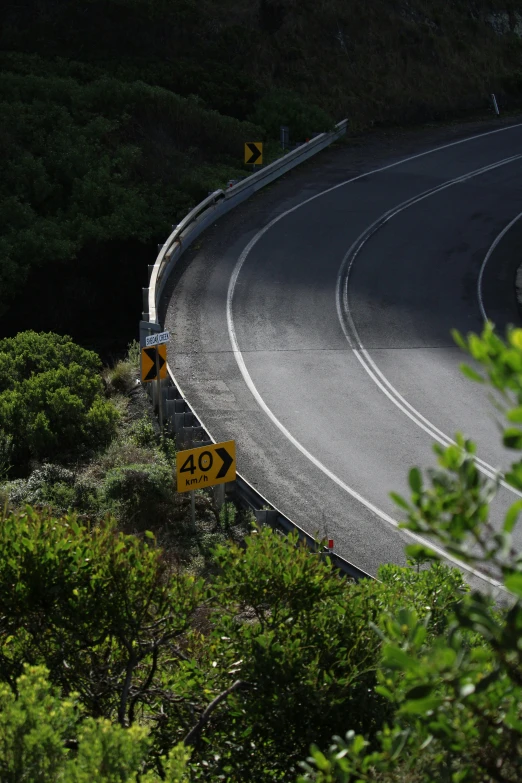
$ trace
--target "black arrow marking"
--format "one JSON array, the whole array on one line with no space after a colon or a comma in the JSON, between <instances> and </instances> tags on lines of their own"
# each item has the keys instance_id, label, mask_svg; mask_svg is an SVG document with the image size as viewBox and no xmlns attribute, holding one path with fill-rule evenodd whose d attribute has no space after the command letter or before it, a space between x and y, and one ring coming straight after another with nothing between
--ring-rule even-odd
<instances>
[{"instance_id":1,"label":"black arrow marking","mask_svg":"<svg viewBox=\"0 0 522 783\"><path fill-rule=\"evenodd\" d=\"M156 379L156 368L155 364L156 360L156 355L157 347L148 347L144 349L145 353L152 362L152 366L144 377L142 381L148 381Z\"/></svg>"},{"instance_id":2,"label":"black arrow marking","mask_svg":"<svg viewBox=\"0 0 522 783\"><path fill-rule=\"evenodd\" d=\"M223 462L223 464L216 476L216 479L225 477L229 469L233 462L233 459L225 448L221 447L222 448L216 448L216 453L219 455Z\"/></svg>"},{"instance_id":3,"label":"black arrow marking","mask_svg":"<svg viewBox=\"0 0 522 783\"><path fill-rule=\"evenodd\" d=\"M160 375L162 367L165 365L166 361L166 359L161 355L163 354L159 353L158 360L158 372Z\"/></svg>"},{"instance_id":4,"label":"black arrow marking","mask_svg":"<svg viewBox=\"0 0 522 783\"><path fill-rule=\"evenodd\" d=\"M249 149L251 153L251 155L246 161L247 164L255 164L262 156L262 154L255 143L251 142L247 142L246 145Z\"/></svg>"}]
</instances>

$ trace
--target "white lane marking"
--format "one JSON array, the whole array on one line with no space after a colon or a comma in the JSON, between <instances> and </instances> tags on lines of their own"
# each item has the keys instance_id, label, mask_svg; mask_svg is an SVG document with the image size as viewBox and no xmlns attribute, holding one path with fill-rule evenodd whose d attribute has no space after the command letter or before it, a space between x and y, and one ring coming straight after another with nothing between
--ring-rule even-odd
<instances>
[{"instance_id":1,"label":"white lane marking","mask_svg":"<svg viewBox=\"0 0 522 783\"><path fill-rule=\"evenodd\" d=\"M354 490L349 487L308 451L283 425L267 405L259 393L248 371L238 344L232 313L233 297L238 277L243 265L251 250L268 230L280 220L310 202L345 185L375 173L389 169L407 162L444 149L514 128L522 127L522 122L507 128L498 129L444 145L365 173L345 181L309 198L281 214L268 223L264 228L257 232L240 255L229 282L226 311L229 335L234 355L240 371L247 386L261 408L291 443L318 468L346 492L380 518L397 528L398 522ZM428 541L405 529L405 534L437 551L441 556L479 578L497 587L503 588L501 583L477 571Z\"/></svg>"},{"instance_id":2,"label":"white lane marking","mask_svg":"<svg viewBox=\"0 0 522 783\"><path fill-rule=\"evenodd\" d=\"M522 217L522 213L519 213L500 233L496 238L489 249L485 257L480 270L477 285L477 293L479 306L484 322L488 320L483 301L482 290L482 284L485 267L494 251L502 239L515 223Z\"/></svg>"},{"instance_id":3,"label":"white lane marking","mask_svg":"<svg viewBox=\"0 0 522 783\"><path fill-rule=\"evenodd\" d=\"M396 520L350 487L331 471L302 445L287 429L268 406L260 394L251 377L238 344L232 313L232 301L235 288L240 271L249 253L266 229L262 229L249 243L240 256L230 279L227 297L227 324L233 352L240 371L246 384L259 406L282 433L305 457L343 490L352 497L381 519L398 528L399 524ZM411 531L404 529L403 532L413 540L428 547L450 562L495 587L504 589L502 583L480 572L449 554L445 550Z\"/></svg>"},{"instance_id":4,"label":"white lane marking","mask_svg":"<svg viewBox=\"0 0 522 783\"><path fill-rule=\"evenodd\" d=\"M354 263L365 244L379 229L394 217L419 202L448 188L520 159L522 155L516 155L454 179L426 191L389 210L367 228L352 245L343 259L337 278L336 293L336 303L339 320L347 341L362 366L378 387L400 410L422 429L442 445L446 446L456 443L440 430L404 398L380 370L363 345L352 317L349 306L348 293L350 274ZM494 478L498 471L479 457L474 458L481 472L490 478ZM500 485L522 498L522 493L502 480ZM355 345L345 324L343 317L343 309L356 343Z\"/></svg>"}]
</instances>

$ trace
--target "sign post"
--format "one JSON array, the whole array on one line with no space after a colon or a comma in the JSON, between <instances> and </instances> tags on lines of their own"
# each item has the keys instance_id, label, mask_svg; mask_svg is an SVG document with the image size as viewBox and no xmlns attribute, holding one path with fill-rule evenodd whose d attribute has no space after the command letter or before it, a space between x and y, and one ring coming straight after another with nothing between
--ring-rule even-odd
<instances>
[{"instance_id":1,"label":"sign post","mask_svg":"<svg viewBox=\"0 0 522 783\"><path fill-rule=\"evenodd\" d=\"M163 437L164 431L164 419L163 404L161 388L161 380L165 378L167 374L166 353L166 343L170 341L170 333L167 331L146 336L145 344L145 348L142 348L142 382L147 382L156 380L157 384L156 388L158 404L158 414L161 437Z\"/></svg>"},{"instance_id":2,"label":"sign post","mask_svg":"<svg viewBox=\"0 0 522 783\"><path fill-rule=\"evenodd\" d=\"M160 351L156 350L156 358L155 362L156 368L156 381L157 385L156 387L158 403L158 412L160 431L160 436L163 440L164 434L163 410L161 383L159 360L159 352Z\"/></svg>"},{"instance_id":3,"label":"sign post","mask_svg":"<svg viewBox=\"0 0 522 783\"><path fill-rule=\"evenodd\" d=\"M191 491L191 516L192 528L195 529L195 487L213 486L234 481L236 477L236 460L235 441L228 441L178 452L176 459L177 492Z\"/></svg>"},{"instance_id":4,"label":"sign post","mask_svg":"<svg viewBox=\"0 0 522 783\"><path fill-rule=\"evenodd\" d=\"M196 527L195 516L195 491L191 489L191 522L192 528L194 531Z\"/></svg>"}]
</instances>

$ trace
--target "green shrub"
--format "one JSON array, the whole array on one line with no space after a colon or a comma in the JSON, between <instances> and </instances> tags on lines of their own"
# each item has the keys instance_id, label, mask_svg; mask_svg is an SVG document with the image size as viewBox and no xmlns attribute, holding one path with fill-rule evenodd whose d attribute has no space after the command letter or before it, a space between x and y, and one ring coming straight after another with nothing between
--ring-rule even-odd
<instances>
[{"instance_id":1,"label":"green shrub","mask_svg":"<svg viewBox=\"0 0 522 783\"><path fill-rule=\"evenodd\" d=\"M295 534L286 538L267 528L248 537L242 546L218 546L214 559L220 570L214 582L214 615L196 656L199 666L187 664L187 676L200 677L193 690L207 690L207 703L237 679L246 685L229 697L228 708L214 718L193 758L209 768L208 780L255 781L292 780L292 767L313 738L328 741L334 728L350 723L374 735L392 713L386 699L374 691L381 654L381 643L371 624L379 626L386 607L407 604L424 616L429 638L451 616L456 586L463 585L460 574L443 567L417 573L412 569L394 567L381 573L382 582L366 580L354 585L332 569L329 562L299 545ZM431 617L428 606L434 602L437 612Z\"/></svg>"},{"instance_id":2,"label":"green shrub","mask_svg":"<svg viewBox=\"0 0 522 783\"><path fill-rule=\"evenodd\" d=\"M135 371L139 372L141 361L141 348L138 339L130 342L127 347L127 355L126 359L132 366Z\"/></svg>"},{"instance_id":3,"label":"green shrub","mask_svg":"<svg viewBox=\"0 0 522 783\"><path fill-rule=\"evenodd\" d=\"M77 692L86 710L93 716L117 719L121 724L130 723L149 703L148 690L161 687L157 667L168 653L168 644L187 628L191 614L199 600L200 584L187 575L170 575L159 549L147 539L143 541L117 532L113 520L96 526L83 525L72 515L57 517L46 511L37 512L26 506L25 512L9 513L0 520L0 681L14 685L25 663L46 665L52 683L60 687L63 693Z\"/></svg>"},{"instance_id":4,"label":"green shrub","mask_svg":"<svg viewBox=\"0 0 522 783\"><path fill-rule=\"evenodd\" d=\"M293 91L282 89L274 89L267 93L258 101L254 112L249 119L253 122L263 127L272 138L279 138L281 125L289 126L290 139L291 143L298 141L303 142L313 134L332 130L334 126L334 121L324 110L314 104L310 103Z\"/></svg>"},{"instance_id":5,"label":"green shrub","mask_svg":"<svg viewBox=\"0 0 522 783\"><path fill-rule=\"evenodd\" d=\"M51 64L38 57L5 54L2 58L2 77L0 81L0 132L4 162L0 187L0 314L9 308L13 292L19 292L33 266L74 260L80 251L102 246L107 242L127 240L145 242L168 233L170 225L206 195L207 178L201 176L193 181L190 173L204 160L217 162L225 155L240 161L245 138L257 136L259 129L208 109L169 90L140 81L128 82L106 76L83 80L70 77L76 67L56 64L56 74Z\"/></svg>"},{"instance_id":6,"label":"green shrub","mask_svg":"<svg viewBox=\"0 0 522 783\"><path fill-rule=\"evenodd\" d=\"M161 462L161 456L157 448L152 446L140 445L132 438L120 433L118 437L111 441L104 453L98 456L92 467L92 471L97 480L103 481L107 473L113 469L133 464L153 464L160 460Z\"/></svg>"},{"instance_id":7,"label":"green shrub","mask_svg":"<svg viewBox=\"0 0 522 783\"><path fill-rule=\"evenodd\" d=\"M173 501L175 488L172 469L162 461L146 464L131 464L111 469L106 475L101 492L101 497L106 503L108 508L114 511L118 517L127 524L141 530L144 526L153 526L164 516L169 504Z\"/></svg>"},{"instance_id":8,"label":"green shrub","mask_svg":"<svg viewBox=\"0 0 522 783\"><path fill-rule=\"evenodd\" d=\"M12 463L18 470L24 470L31 458L41 460L50 458L61 461L107 443L115 433L118 414L113 405L103 397L103 385L99 372L102 365L97 355L78 346L68 336L28 331L20 333L15 337L0 340L0 428L4 441L9 443Z\"/></svg>"},{"instance_id":9,"label":"green shrub","mask_svg":"<svg viewBox=\"0 0 522 783\"><path fill-rule=\"evenodd\" d=\"M2 485L11 507L18 508L27 504L39 507L46 506L52 508L55 513L65 513L70 510L91 514L97 517L100 510L100 504L96 485L88 480L59 465L45 464L40 468L34 470L27 479L17 479Z\"/></svg>"},{"instance_id":10,"label":"green shrub","mask_svg":"<svg viewBox=\"0 0 522 783\"><path fill-rule=\"evenodd\" d=\"M118 361L114 367L107 369L104 373L104 377L107 388L109 394L114 393L127 394L136 387L136 369L130 361Z\"/></svg>"},{"instance_id":11,"label":"green shrub","mask_svg":"<svg viewBox=\"0 0 522 783\"><path fill-rule=\"evenodd\" d=\"M16 682L15 692L4 684L0 684L0 780L12 783L59 783L136 783L139 779L143 783L158 783L162 779L172 783L189 783L185 773L188 755L182 746L176 746L163 762L164 774L161 778L152 772L142 776L143 763L147 760L149 742L145 728L136 726L126 729L102 719L96 720L83 716L75 694L61 699L58 690L49 684L45 667L26 667Z\"/></svg>"},{"instance_id":12,"label":"green shrub","mask_svg":"<svg viewBox=\"0 0 522 783\"><path fill-rule=\"evenodd\" d=\"M153 423L149 418L141 417L133 422L129 429L128 436L136 445L147 448L155 448L157 442L157 438Z\"/></svg>"}]
</instances>

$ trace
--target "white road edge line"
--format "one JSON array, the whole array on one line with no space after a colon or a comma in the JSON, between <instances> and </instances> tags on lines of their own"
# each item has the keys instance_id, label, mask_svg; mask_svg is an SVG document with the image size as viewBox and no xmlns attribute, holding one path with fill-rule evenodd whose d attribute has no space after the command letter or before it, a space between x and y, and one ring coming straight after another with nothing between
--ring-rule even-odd
<instances>
[{"instance_id":1,"label":"white road edge line","mask_svg":"<svg viewBox=\"0 0 522 783\"><path fill-rule=\"evenodd\" d=\"M522 213L519 213L500 233L493 242L486 255L480 269L477 285L477 294L479 306L484 322L488 320L483 301L482 290L482 284L484 272L487 264L491 256L498 245L503 238L516 222L522 217Z\"/></svg>"},{"instance_id":2,"label":"white road edge line","mask_svg":"<svg viewBox=\"0 0 522 783\"><path fill-rule=\"evenodd\" d=\"M267 231L284 217L316 199L339 188L372 174L387 170L408 162L442 150L498 133L522 127L522 122L502 128L490 131L443 145L359 175L327 189L307 199L276 217L271 221L253 237L241 254L232 273L228 286L226 311L229 336L236 362L246 384L261 408L291 443L318 468L346 492L380 518L395 527L399 525L397 521L377 507L343 482L307 450L284 426L266 404L257 389L247 369L237 340L232 313L232 306L235 287L242 267L251 250ZM504 590L503 584L479 572L428 541L405 529L405 534L431 548L447 560L493 586Z\"/></svg>"},{"instance_id":3,"label":"white road edge line","mask_svg":"<svg viewBox=\"0 0 522 783\"><path fill-rule=\"evenodd\" d=\"M447 446L455 443L452 439L440 430L404 398L380 370L363 345L350 312L348 294L350 274L354 263L365 244L379 229L394 217L419 202L446 189L522 158L522 154L504 159L437 186L403 202L385 213L365 230L352 245L344 257L338 273L336 289L336 302L338 317L346 339L362 366L378 387L400 410L422 429L442 445ZM498 472L494 467L478 457L474 458L480 470L490 478L494 478ZM521 493L501 479L501 485L519 497L522 497ZM356 342L355 346L343 318L343 309Z\"/></svg>"}]
</instances>

